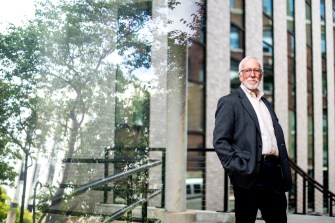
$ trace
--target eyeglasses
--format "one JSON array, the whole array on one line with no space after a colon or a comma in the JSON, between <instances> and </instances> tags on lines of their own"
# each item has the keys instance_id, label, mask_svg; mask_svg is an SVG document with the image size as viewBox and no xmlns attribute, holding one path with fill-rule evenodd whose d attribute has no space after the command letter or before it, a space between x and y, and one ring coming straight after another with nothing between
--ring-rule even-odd
<instances>
[{"instance_id":1,"label":"eyeglasses","mask_svg":"<svg viewBox=\"0 0 335 223\"><path fill-rule=\"evenodd\" d=\"M256 69L246 68L248 69L244 69L239 72L242 72L247 75L249 75L247 76L251 75L252 71L255 75L259 75L263 73L264 72L260 69Z\"/></svg>"}]
</instances>

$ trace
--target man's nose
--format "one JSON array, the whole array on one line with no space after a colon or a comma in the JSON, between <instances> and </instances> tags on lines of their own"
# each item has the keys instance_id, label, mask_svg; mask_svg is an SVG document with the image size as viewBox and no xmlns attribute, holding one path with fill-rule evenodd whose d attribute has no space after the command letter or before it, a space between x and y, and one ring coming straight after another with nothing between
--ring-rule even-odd
<instances>
[{"instance_id":1,"label":"man's nose","mask_svg":"<svg viewBox=\"0 0 335 223\"><path fill-rule=\"evenodd\" d=\"M251 77L255 77L256 75L254 71L255 70L251 70L251 72L249 76Z\"/></svg>"}]
</instances>

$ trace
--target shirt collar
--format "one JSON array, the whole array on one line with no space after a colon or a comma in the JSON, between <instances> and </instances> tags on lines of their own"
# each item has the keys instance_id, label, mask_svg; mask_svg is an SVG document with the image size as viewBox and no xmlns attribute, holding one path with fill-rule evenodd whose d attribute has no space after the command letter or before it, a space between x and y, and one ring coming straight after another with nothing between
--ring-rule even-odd
<instances>
[{"instance_id":1,"label":"shirt collar","mask_svg":"<svg viewBox=\"0 0 335 223\"><path fill-rule=\"evenodd\" d=\"M251 95L252 91L251 91L241 83L241 87L242 89L246 94L247 95L251 97ZM264 94L264 92L259 89L257 89L256 96L256 97L259 101L260 99Z\"/></svg>"}]
</instances>

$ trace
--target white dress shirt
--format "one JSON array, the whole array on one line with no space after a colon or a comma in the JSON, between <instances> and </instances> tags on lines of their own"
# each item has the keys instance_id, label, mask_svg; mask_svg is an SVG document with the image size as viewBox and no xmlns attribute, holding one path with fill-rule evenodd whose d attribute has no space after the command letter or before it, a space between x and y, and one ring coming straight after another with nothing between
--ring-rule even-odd
<instances>
[{"instance_id":1,"label":"white dress shirt","mask_svg":"<svg viewBox=\"0 0 335 223\"><path fill-rule=\"evenodd\" d=\"M278 149L277 142L274 131L272 119L269 111L264 103L261 98L264 94L261 90L257 89L257 95L253 92L248 89L242 84L241 83L241 87L246 94L254 109L256 113L258 120L261 132L262 144L262 155L274 155L278 156L279 154Z\"/></svg>"}]
</instances>

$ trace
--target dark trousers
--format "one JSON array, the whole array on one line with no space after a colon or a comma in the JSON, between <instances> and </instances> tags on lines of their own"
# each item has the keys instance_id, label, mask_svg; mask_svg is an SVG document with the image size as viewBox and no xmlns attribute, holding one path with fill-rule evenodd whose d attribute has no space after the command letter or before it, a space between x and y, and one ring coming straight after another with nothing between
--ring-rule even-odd
<instances>
[{"instance_id":1,"label":"dark trousers","mask_svg":"<svg viewBox=\"0 0 335 223\"><path fill-rule=\"evenodd\" d=\"M281 170L279 165L279 161L262 161L261 168L257 180L255 184L252 188L248 189L244 189L235 185L234 184L235 207L235 211L236 223L254 223L256 219L258 208L261 212L262 216L266 223L287 223L287 217L286 213L287 205L287 201L285 193L281 188L282 180Z\"/></svg>"}]
</instances>

